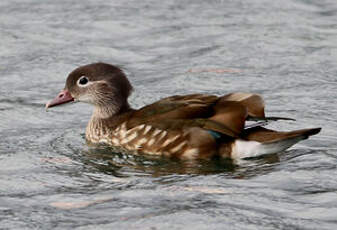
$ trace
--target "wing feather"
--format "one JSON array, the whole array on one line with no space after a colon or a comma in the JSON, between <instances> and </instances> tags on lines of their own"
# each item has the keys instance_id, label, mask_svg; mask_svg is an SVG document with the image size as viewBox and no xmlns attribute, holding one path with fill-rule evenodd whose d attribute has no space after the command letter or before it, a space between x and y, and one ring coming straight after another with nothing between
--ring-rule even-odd
<instances>
[{"instance_id":1,"label":"wing feather","mask_svg":"<svg viewBox=\"0 0 337 230\"><path fill-rule=\"evenodd\" d=\"M238 92L240 93L232 93L221 97L221 100L230 101L235 101L248 108L248 115L252 117L257 117L261 118L265 117L265 113L264 110L265 104L263 98L259 95L258 94L244 93Z\"/></svg>"},{"instance_id":2,"label":"wing feather","mask_svg":"<svg viewBox=\"0 0 337 230\"><path fill-rule=\"evenodd\" d=\"M264 104L263 99L259 96L254 94L240 93L234 93L219 97L213 95L197 94L185 95L183 96L179 95L165 98L142 108L134 112L127 124L128 128L132 128L141 124L148 124L154 127L164 130L172 130L193 127L199 127L208 130L216 131L231 137L238 137L242 132L244 128L247 116L264 117Z\"/></svg>"}]
</instances>

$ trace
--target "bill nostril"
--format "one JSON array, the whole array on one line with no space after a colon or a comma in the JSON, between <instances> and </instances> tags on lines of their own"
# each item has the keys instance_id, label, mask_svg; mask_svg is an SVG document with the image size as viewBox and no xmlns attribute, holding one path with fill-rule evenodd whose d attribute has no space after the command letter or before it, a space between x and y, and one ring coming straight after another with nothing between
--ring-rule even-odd
<instances>
[{"instance_id":1,"label":"bill nostril","mask_svg":"<svg viewBox=\"0 0 337 230\"><path fill-rule=\"evenodd\" d=\"M62 94L59 94L59 98L62 98L64 95L64 93L60 93Z\"/></svg>"}]
</instances>

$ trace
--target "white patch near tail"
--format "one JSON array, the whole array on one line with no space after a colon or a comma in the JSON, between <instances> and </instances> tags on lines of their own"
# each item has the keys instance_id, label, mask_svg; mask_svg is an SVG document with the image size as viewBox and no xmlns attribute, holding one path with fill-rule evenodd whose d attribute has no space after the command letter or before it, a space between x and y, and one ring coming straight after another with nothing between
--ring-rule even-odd
<instances>
[{"instance_id":1,"label":"white patch near tail","mask_svg":"<svg viewBox=\"0 0 337 230\"><path fill-rule=\"evenodd\" d=\"M296 137L290 138L273 142L266 143L262 143L255 141L248 141L240 139L236 140L233 145L232 150L232 159L246 158L251 157L255 157L267 154L277 153L285 150L295 144L301 140L305 139L305 137L303 136L298 136Z\"/></svg>"}]
</instances>

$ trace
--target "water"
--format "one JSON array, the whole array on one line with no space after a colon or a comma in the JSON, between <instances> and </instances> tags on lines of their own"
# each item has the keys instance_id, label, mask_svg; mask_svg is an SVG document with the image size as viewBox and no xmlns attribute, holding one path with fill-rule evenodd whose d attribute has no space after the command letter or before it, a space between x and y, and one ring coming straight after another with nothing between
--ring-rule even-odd
<instances>
[{"instance_id":1,"label":"water","mask_svg":"<svg viewBox=\"0 0 337 230\"><path fill-rule=\"evenodd\" d=\"M1 0L0 5L0 80L0 229L337 229L336 116L337 80L337 4L335 0L243 1L217 0L121 1L91 0L75 1ZM45 113L44 104L62 89L67 74L77 66L98 61L102 61L123 66L136 90L131 97L131 104L136 108L166 96L199 92L219 95L236 91L258 92L265 97L269 116L295 117L296 122L286 121L275 123L269 127L285 130L313 127L323 127L321 134L302 142L286 152L232 164L227 161L177 161L112 153L113 149L88 147L84 139L84 130L91 113L90 105L77 104L56 108Z\"/></svg>"}]
</instances>

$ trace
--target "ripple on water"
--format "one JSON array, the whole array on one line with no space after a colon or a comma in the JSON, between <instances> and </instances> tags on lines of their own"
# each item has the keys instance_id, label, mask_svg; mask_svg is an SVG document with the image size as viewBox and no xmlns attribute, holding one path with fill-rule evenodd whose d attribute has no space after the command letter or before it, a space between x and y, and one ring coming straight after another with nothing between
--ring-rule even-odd
<instances>
[{"instance_id":1,"label":"ripple on water","mask_svg":"<svg viewBox=\"0 0 337 230\"><path fill-rule=\"evenodd\" d=\"M336 0L314 1L308 0L272 1L200 1L103 1L57 1L47 0L43 3L27 0L19 4L8 0L1 0L0 5L0 27L1 43L0 74L1 78L0 103L0 227L11 229L67 229L71 228L82 229L219 229L223 228L236 229L336 229L336 129L336 39ZM124 66L136 90L131 98L132 106L139 107L171 94L208 93L222 94L234 91L256 92L265 95L267 114L296 118L298 122L279 122L270 125L281 130L323 126L321 133L283 153L234 162L222 160L200 161L179 161L162 158L135 156L116 152L114 148L86 146L83 133L92 109L86 105L74 104L45 111L43 105L63 88L66 75L76 66L96 61L103 61Z\"/></svg>"}]
</instances>

